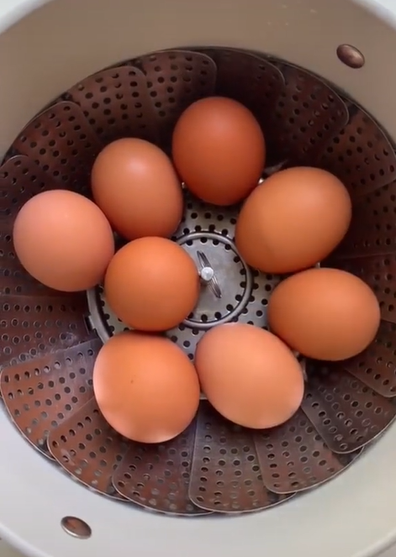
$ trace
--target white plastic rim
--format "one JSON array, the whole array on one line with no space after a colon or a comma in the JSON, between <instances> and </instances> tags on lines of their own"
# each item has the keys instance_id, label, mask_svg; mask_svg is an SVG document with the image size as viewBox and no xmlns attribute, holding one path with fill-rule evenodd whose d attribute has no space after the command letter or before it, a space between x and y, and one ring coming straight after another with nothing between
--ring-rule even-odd
<instances>
[{"instance_id":1,"label":"white plastic rim","mask_svg":"<svg viewBox=\"0 0 396 557\"><path fill-rule=\"evenodd\" d=\"M81 78L112 63L157 49L193 45L225 45L268 52L315 71L344 89L371 112L396 139L396 73L393 60L396 49L396 1L305 0L95 0L0 0L0 153L4 152L24 124L49 101ZM375 555L396 542L396 483L393 478L396 459L396 426L390 428L383 438L346 472L322 487L266 512L231 518L177 519L150 513L100 497L77 484L38 454L17 433L4 413L0 411L1 450L0 465L0 535L28 556L47 557L108 557L112 555L215 557L235 557L265 554L274 557L366 557ZM349 69L336 58L336 47L344 43L352 44L363 52L367 64L360 70ZM66 515L80 517L92 527L92 538L81 540L70 537L61 528L61 519Z\"/></svg>"}]
</instances>

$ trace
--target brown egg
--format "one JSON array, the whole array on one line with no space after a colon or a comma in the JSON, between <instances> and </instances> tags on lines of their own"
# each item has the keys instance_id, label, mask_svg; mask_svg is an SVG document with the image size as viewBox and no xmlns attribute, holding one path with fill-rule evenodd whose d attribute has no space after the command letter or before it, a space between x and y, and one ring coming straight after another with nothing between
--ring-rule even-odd
<instances>
[{"instance_id":1,"label":"brown egg","mask_svg":"<svg viewBox=\"0 0 396 557\"><path fill-rule=\"evenodd\" d=\"M176 125L173 136L172 153L176 169L189 190L202 200L217 205L230 205L241 201L256 187L264 168L266 151L264 138L260 126L250 111L241 104L231 99L220 97L209 97L193 103L182 115Z\"/></svg>"},{"instance_id":2,"label":"brown egg","mask_svg":"<svg viewBox=\"0 0 396 557\"><path fill-rule=\"evenodd\" d=\"M302 401L304 390L304 380L300 364L288 347L279 339L265 330L251 325L237 323L221 325L214 328L205 334L197 346L195 357L195 364L202 388L209 401L220 414L239 425L257 429L274 427L287 421L298 409Z\"/></svg>"},{"instance_id":3,"label":"brown egg","mask_svg":"<svg viewBox=\"0 0 396 557\"><path fill-rule=\"evenodd\" d=\"M125 238L130 240L145 236L157 236L170 237L181 221L183 209L183 199L181 185L171 162L164 152L154 145L146 141L135 138L126 138L115 141L104 148L97 158L93 166L91 180L92 190L95 201L106 215L117 232Z\"/></svg>"},{"instance_id":4,"label":"brown egg","mask_svg":"<svg viewBox=\"0 0 396 557\"><path fill-rule=\"evenodd\" d=\"M65 190L51 190L37 195L28 201L21 209L14 223L13 240L16 254L24 268L35 278L46 286L62 291L79 291L92 288L102 280L108 265L114 253L114 239L110 225L102 212L93 202L79 194Z\"/></svg>"},{"instance_id":5,"label":"brown egg","mask_svg":"<svg viewBox=\"0 0 396 557\"><path fill-rule=\"evenodd\" d=\"M336 247L346 234L351 220L351 200L345 187L335 176L324 170L308 167L297 167L280 171L274 174L252 192L243 207L237 220L235 241L242 258L251 266L263 272L274 273L286 273L298 271L314 265L324 259Z\"/></svg>"},{"instance_id":6,"label":"brown egg","mask_svg":"<svg viewBox=\"0 0 396 557\"><path fill-rule=\"evenodd\" d=\"M125 332L111 338L102 348L97 357L93 372L93 388L98 405L105 419L120 434L134 441L146 443L159 443L167 441L182 433L193 420L199 405L200 390L198 378L193 365L185 354L173 342L163 337L134 332Z\"/></svg>"},{"instance_id":7,"label":"brown egg","mask_svg":"<svg viewBox=\"0 0 396 557\"><path fill-rule=\"evenodd\" d=\"M327 268L316 268L307 270L286 279L279 284L270 297L268 308L268 318L271 331L280 337L293 349L311 358L333 361L347 359L363 351L374 339L379 327L380 319L380 308L374 293L361 279L344 271Z\"/></svg>"},{"instance_id":8,"label":"brown egg","mask_svg":"<svg viewBox=\"0 0 396 557\"><path fill-rule=\"evenodd\" d=\"M148 237L136 240L126 245L118 251L112 260L106 273L104 285L106 299L112 309L121 320L130 327L144 331L162 331L175 327L191 313L199 299L200 285L198 270L193 260L182 247L167 239L154 237Z\"/></svg>"}]
</instances>

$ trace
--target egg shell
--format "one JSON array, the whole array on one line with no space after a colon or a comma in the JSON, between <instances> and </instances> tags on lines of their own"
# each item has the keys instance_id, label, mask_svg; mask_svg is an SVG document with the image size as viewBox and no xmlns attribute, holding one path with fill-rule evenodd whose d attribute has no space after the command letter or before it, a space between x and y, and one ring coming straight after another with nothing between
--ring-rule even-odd
<instances>
[{"instance_id":1,"label":"egg shell","mask_svg":"<svg viewBox=\"0 0 396 557\"><path fill-rule=\"evenodd\" d=\"M177 171L189 190L198 197L206 202L217 205L232 205L244 199L257 184L264 169L266 149L264 137L259 124L248 109L234 100L222 97L208 97L191 104L178 120L174 131L172 143L172 155Z\"/></svg>"},{"instance_id":2,"label":"egg shell","mask_svg":"<svg viewBox=\"0 0 396 557\"><path fill-rule=\"evenodd\" d=\"M135 332L125 332L112 337L103 347L98 354L93 371L93 389L99 407L105 419L117 432L129 439L145 443L159 443L167 441L182 433L193 420L198 408L200 395L199 381L193 365L183 351L167 338Z\"/></svg>"},{"instance_id":3,"label":"egg shell","mask_svg":"<svg viewBox=\"0 0 396 557\"><path fill-rule=\"evenodd\" d=\"M327 257L341 241L347 232L352 216L351 200L345 187L333 174L317 168L309 167L295 167L279 171L272 175L253 191L243 206L237 220L235 235L236 245L243 259L251 266L263 272L274 273L286 273L298 271L313 266Z\"/></svg>"},{"instance_id":4,"label":"egg shell","mask_svg":"<svg viewBox=\"0 0 396 557\"><path fill-rule=\"evenodd\" d=\"M187 252L177 244L167 239L155 237L147 237L130 242L119 250L112 260L107 270L104 283L105 296L111 308L119 318L130 327L144 331L161 331L173 328L186 318L192 312L198 301L200 290L200 283L198 270L193 260Z\"/></svg>"},{"instance_id":5,"label":"egg shell","mask_svg":"<svg viewBox=\"0 0 396 557\"><path fill-rule=\"evenodd\" d=\"M115 229L120 235L130 240L146 236L157 236L170 237L181 221L183 209L183 198L181 185L171 161L163 151L156 146L144 140L136 138L124 138L111 143L104 148L98 156L92 168L91 183L94 200L104 212Z\"/></svg>"},{"instance_id":6,"label":"egg shell","mask_svg":"<svg viewBox=\"0 0 396 557\"><path fill-rule=\"evenodd\" d=\"M288 347L274 335L263 329L247 324L232 323L218 326L207 332L196 346L195 364L202 388L209 401L220 414L239 425L255 429L274 427L287 421L298 409L302 401L304 390L304 379L300 364Z\"/></svg>"},{"instance_id":7,"label":"egg shell","mask_svg":"<svg viewBox=\"0 0 396 557\"><path fill-rule=\"evenodd\" d=\"M13 241L16 254L21 264L32 276L45 285L57 290L68 292L85 290L93 287L102 280L108 265L114 253L114 239L111 227L104 214L93 202L81 195L67 190L52 190L38 194L27 202L21 209L16 218L13 229Z\"/></svg>"},{"instance_id":8,"label":"egg shell","mask_svg":"<svg viewBox=\"0 0 396 557\"><path fill-rule=\"evenodd\" d=\"M361 352L374 340L380 324L380 308L374 292L359 278L345 271L329 268L314 268L294 275L281 282L275 289L270 298L268 308L268 318L270 330L284 340L290 347L306 356L316 359L334 361L346 359L356 355Z\"/></svg>"}]
</instances>

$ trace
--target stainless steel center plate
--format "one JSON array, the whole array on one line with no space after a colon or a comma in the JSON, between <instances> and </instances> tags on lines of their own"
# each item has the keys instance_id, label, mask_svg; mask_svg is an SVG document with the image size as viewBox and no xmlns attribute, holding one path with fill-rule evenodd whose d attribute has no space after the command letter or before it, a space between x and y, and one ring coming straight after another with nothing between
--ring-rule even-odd
<instances>
[{"instance_id":1,"label":"stainless steel center plate","mask_svg":"<svg viewBox=\"0 0 396 557\"><path fill-rule=\"evenodd\" d=\"M234 243L234 233L239 207L224 208L206 204L186 192L185 211L184 217L173 238L194 259L201 276L201 291L198 303L193 313L177 327L166 332L167 336L181 348L193 360L196 345L206 330L223 323L232 322L241 322L267 328L267 318L266 313L269 295L281 278L276 275L266 274L250 269L240 257ZM117 333L128 329L124 323L116 317L106 302L103 286L87 293L91 324L104 342Z\"/></svg>"}]
</instances>

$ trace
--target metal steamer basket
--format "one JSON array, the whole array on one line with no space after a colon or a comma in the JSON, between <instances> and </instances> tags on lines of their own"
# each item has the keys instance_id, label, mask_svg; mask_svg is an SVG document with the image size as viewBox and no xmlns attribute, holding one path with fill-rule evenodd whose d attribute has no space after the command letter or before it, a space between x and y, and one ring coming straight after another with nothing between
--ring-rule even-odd
<instances>
[{"instance_id":1,"label":"metal steamer basket","mask_svg":"<svg viewBox=\"0 0 396 557\"><path fill-rule=\"evenodd\" d=\"M395 240L396 180L394 77L390 58L396 44L393 15L384 2L308 1L291 2L222 0L187 3L128 0L58 0L42 2L21 1L0 9L0 51L4 126L0 138L3 157L0 172L0 287L2 432L4 437L1 465L0 532L26 555L65 557L72 551L94 557L128 551L146 555L194 555L232 556L264 550L279 557L291 551L300 557L373 555L390 545L396 535L394 524L392 466L395 454L396 380L396 247ZM354 359L330 364L300 359L306 375L306 392L300 411L282 427L263 431L245 430L226 421L203 398L195 421L181 436L161 445L144 445L121 438L103 419L92 393L92 370L98 350L109 337L126 327L110 310L101 287L85 293L63 294L41 286L24 271L14 254L11 229L18 210L32 196L44 190L63 187L90 196L89 174L96 155L108 142L130 135L151 141L168 151L174 125L183 110L197 99L218 94L239 100L253 112L266 133L269 157L262 179L278 168L296 165L318 166L336 174L347 187L353 202L353 221L346 238L323 264L352 272L370 285L379 300L383 319L377 337L370 347ZM173 239L200 262L206 287L192 316L166 334L191 357L204 332L219 323L234 321L266 327L266 307L280 276L259 273L247 267L234 246L234 229L239 207L221 208L204 204L185 191L185 215Z\"/></svg>"}]
</instances>

